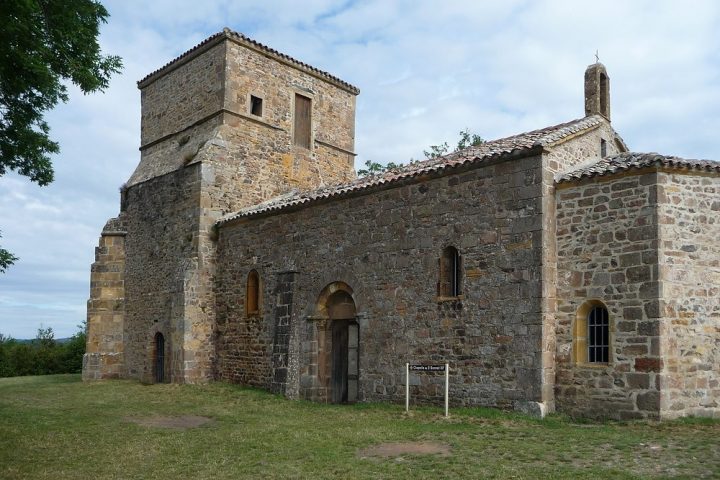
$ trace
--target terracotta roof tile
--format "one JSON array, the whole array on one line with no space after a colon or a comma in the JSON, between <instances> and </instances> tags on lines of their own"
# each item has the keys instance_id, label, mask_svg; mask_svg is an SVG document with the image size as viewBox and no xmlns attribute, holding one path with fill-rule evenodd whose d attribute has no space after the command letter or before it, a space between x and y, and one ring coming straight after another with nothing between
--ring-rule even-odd
<instances>
[{"instance_id":1,"label":"terracotta roof tile","mask_svg":"<svg viewBox=\"0 0 720 480\"><path fill-rule=\"evenodd\" d=\"M348 184L329 186L310 191L292 191L264 202L228 215L217 221L219 225L241 218L280 211L290 207L313 203L325 199L354 194L376 187L380 187L414 177L441 172L464 165L483 162L505 156L517 155L553 144L575 134L597 127L607 121L600 116L595 115L573 121L488 142L441 157L406 165L399 168L376 175L361 177Z\"/></svg>"},{"instance_id":2,"label":"terracotta roof tile","mask_svg":"<svg viewBox=\"0 0 720 480\"><path fill-rule=\"evenodd\" d=\"M280 52L249 38L241 33L233 31L226 27L223 31L214 34L158 69L152 72L137 82L139 87L143 87L148 84L150 80L163 73L182 60L192 55L192 54L206 45L216 42L220 38L228 38L245 45L263 51L263 52L327 80L340 86L357 95L360 92L358 88L328 73Z\"/></svg>"},{"instance_id":3,"label":"terracotta roof tile","mask_svg":"<svg viewBox=\"0 0 720 480\"><path fill-rule=\"evenodd\" d=\"M637 169L654 166L661 166L669 168L699 170L720 173L720 161L685 159L679 157L662 155L655 153L626 152L611 157L607 157L597 162L557 176L557 183L569 182L585 178L607 175Z\"/></svg>"}]
</instances>

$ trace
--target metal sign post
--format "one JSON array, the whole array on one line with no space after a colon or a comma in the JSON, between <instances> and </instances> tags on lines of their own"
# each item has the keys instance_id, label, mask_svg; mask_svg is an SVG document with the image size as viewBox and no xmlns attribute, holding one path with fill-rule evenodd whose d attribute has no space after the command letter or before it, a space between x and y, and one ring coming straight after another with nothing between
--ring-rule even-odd
<instances>
[{"instance_id":1,"label":"metal sign post","mask_svg":"<svg viewBox=\"0 0 720 480\"><path fill-rule=\"evenodd\" d=\"M449 410L448 412L449 406L449 365L447 362L445 365L445 417L449 417Z\"/></svg>"},{"instance_id":2,"label":"metal sign post","mask_svg":"<svg viewBox=\"0 0 720 480\"><path fill-rule=\"evenodd\" d=\"M449 417L449 366L448 362L443 365L432 365L412 364L406 363L406 412L409 412L410 389L409 386L409 375L410 371L417 372L445 372L445 396L444 401L445 413L445 417Z\"/></svg>"},{"instance_id":3,"label":"metal sign post","mask_svg":"<svg viewBox=\"0 0 720 480\"><path fill-rule=\"evenodd\" d=\"M406 363L406 413L410 412L409 411L409 363Z\"/></svg>"}]
</instances>

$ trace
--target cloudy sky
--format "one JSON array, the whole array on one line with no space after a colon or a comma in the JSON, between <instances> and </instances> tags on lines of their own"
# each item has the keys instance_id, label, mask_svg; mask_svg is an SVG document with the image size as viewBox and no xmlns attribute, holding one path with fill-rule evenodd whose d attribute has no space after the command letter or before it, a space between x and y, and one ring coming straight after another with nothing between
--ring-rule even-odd
<instances>
[{"instance_id":1,"label":"cloudy sky","mask_svg":"<svg viewBox=\"0 0 720 480\"><path fill-rule=\"evenodd\" d=\"M18 338L33 338L39 326L52 327L57 337L70 336L84 319L89 289L89 270L103 222L119 213L119 186L128 179L139 159L140 96L135 82L225 26L359 86L356 140L357 166L369 159L383 163L419 158L428 145L457 140L457 131L467 128L488 140L583 117L583 72L598 50L611 78L612 121L632 151L655 151L690 158L720 159L720 1L518 1L396 1L266 0L262 1L116 0L104 2L112 17L102 30L101 43L106 52L123 56L125 68L105 93L86 96L71 88L71 100L48 115L52 137L60 142L62 151L54 159L56 181L44 188L12 174L0 178L0 244L21 258L0 279L0 333Z\"/></svg>"}]
</instances>

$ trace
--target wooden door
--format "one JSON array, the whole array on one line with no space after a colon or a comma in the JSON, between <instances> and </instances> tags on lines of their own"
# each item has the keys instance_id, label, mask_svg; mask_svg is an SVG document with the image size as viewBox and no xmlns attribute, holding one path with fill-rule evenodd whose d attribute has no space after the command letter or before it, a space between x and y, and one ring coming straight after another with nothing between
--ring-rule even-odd
<instances>
[{"instance_id":1,"label":"wooden door","mask_svg":"<svg viewBox=\"0 0 720 480\"><path fill-rule=\"evenodd\" d=\"M359 357L359 325L353 321L348 324L348 371L347 375L348 379L348 385L347 402L356 402L358 398Z\"/></svg>"},{"instance_id":2,"label":"wooden door","mask_svg":"<svg viewBox=\"0 0 720 480\"><path fill-rule=\"evenodd\" d=\"M348 321L335 320L332 324L332 358L331 381L332 403L342 403L347 402L348 398Z\"/></svg>"},{"instance_id":3,"label":"wooden door","mask_svg":"<svg viewBox=\"0 0 720 480\"><path fill-rule=\"evenodd\" d=\"M155 379L157 383L163 383L165 379L164 378L164 338L161 333L157 333L155 337Z\"/></svg>"}]
</instances>

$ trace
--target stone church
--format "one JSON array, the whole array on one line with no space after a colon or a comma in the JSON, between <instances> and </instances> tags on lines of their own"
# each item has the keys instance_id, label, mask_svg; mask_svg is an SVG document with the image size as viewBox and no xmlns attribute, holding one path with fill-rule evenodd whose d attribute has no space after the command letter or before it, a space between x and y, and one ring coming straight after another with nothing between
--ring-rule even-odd
<instances>
[{"instance_id":1,"label":"stone church","mask_svg":"<svg viewBox=\"0 0 720 480\"><path fill-rule=\"evenodd\" d=\"M505 138L383 173L357 178L354 168L355 103L359 90L351 84L225 28L138 82L142 100L140 163L121 190L120 213L104 226L92 270L83 379L130 378L145 382L197 383L218 380L259 387L287 396L323 402L403 401L406 364L450 363L450 405L510 407L538 415L556 411L587 417L666 419L686 415L720 416L720 163L630 151L611 125L609 76L600 62L585 71L585 117ZM409 377L413 402L438 403L444 394L444 375L420 374Z\"/></svg>"}]
</instances>

